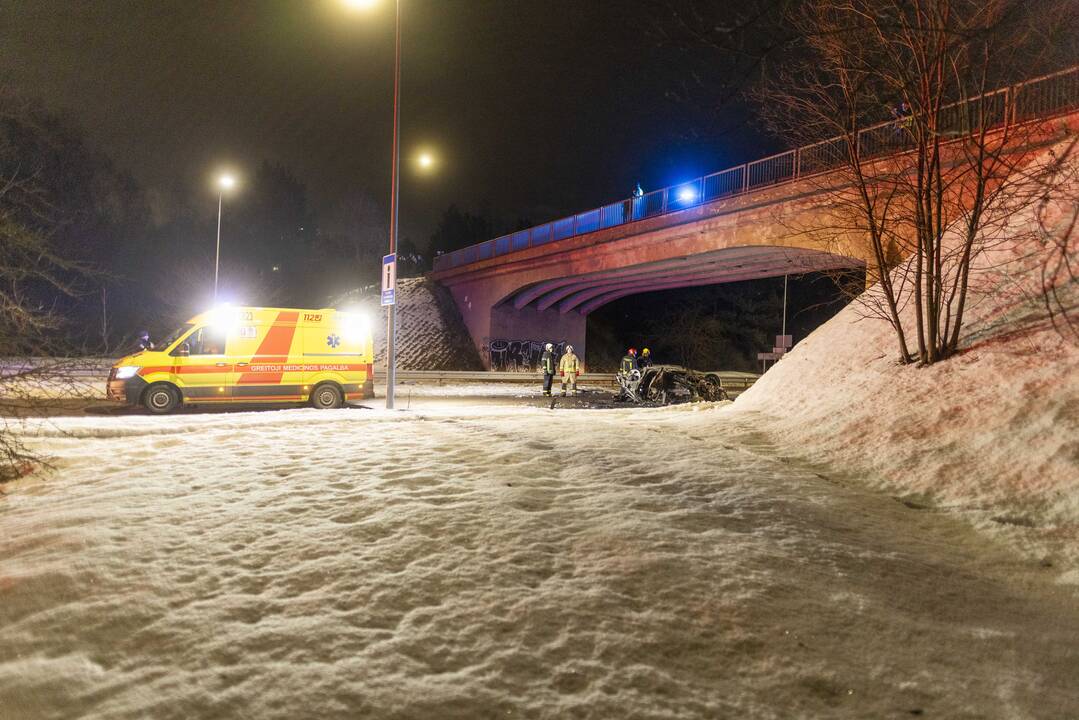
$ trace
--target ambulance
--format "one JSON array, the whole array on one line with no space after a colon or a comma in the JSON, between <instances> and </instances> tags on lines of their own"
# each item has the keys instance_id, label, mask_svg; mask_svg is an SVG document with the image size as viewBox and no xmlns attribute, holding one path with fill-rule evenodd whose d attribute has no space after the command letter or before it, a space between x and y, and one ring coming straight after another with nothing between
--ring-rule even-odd
<instances>
[{"instance_id":1,"label":"ambulance","mask_svg":"<svg viewBox=\"0 0 1079 720\"><path fill-rule=\"evenodd\" d=\"M373 398L373 341L370 320L363 312L346 312L333 309L300 309L224 306L196 316L152 349L126 356L116 363L109 374L107 398L141 406L155 414L167 414L182 405L245 403L309 403L316 408L329 409L340 407L347 401Z\"/></svg>"}]
</instances>

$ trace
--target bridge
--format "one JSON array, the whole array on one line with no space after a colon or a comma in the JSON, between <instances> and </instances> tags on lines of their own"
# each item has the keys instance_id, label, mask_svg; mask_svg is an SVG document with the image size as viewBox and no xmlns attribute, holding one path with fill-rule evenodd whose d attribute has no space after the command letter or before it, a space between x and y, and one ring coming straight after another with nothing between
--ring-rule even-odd
<instances>
[{"instance_id":1,"label":"bridge","mask_svg":"<svg viewBox=\"0 0 1079 720\"><path fill-rule=\"evenodd\" d=\"M431 276L450 290L472 338L488 363L490 347L533 346L545 341L570 342L584 358L588 314L624 296L653 291L839 269L865 269L872 258L869 245L855 236L823 250L818 242L791 228L811 227L824 209L831 174L839 181L846 141L835 138L747 163L683 183L490 240L436 258ZM1073 111L1079 103L1079 66L972 98L999 125L1047 119ZM904 138L891 120L859 131L859 156L875 162L888 162L904 153ZM955 104L956 118L964 117L965 103Z\"/></svg>"}]
</instances>

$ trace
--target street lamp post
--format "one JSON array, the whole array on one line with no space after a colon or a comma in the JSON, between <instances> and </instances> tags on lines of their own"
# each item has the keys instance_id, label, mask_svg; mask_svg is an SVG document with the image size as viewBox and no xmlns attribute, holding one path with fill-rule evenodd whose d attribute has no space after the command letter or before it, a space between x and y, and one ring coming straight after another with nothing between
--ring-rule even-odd
<instances>
[{"instance_id":1,"label":"street lamp post","mask_svg":"<svg viewBox=\"0 0 1079 720\"><path fill-rule=\"evenodd\" d=\"M395 0L395 42L393 110L390 223L389 254L395 255L397 247L399 216L400 134L400 100L402 0ZM386 345L387 349L386 396L386 409L393 409L396 377L395 367L396 363L396 296L393 303L387 306L387 322ZM354 9L367 10L375 6L379 0L344 0L344 3Z\"/></svg>"},{"instance_id":2,"label":"street lamp post","mask_svg":"<svg viewBox=\"0 0 1079 720\"><path fill-rule=\"evenodd\" d=\"M214 304L216 305L218 290L219 267L221 236L221 225L223 201L223 196L226 190L230 189L235 185L235 181L234 177L228 174L223 174L218 177L219 200L215 260L214 286L213 295Z\"/></svg>"},{"instance_id":3,"label":"street lamp post","mask_svg":"<svg viewBox=\"0 0 1079 720\"><path fill-rule=\"evenodd\" d=\"M391 203L389 250L391 255L396 253L398 228L399 200L399 173L400 85L401 51L401 0L395 0L395 47L393 125L392 136ZM394 409L395 370L396 292L394 302L388 306L387 321L387 372L386 409Z\"/></svg>"}]
</instances>

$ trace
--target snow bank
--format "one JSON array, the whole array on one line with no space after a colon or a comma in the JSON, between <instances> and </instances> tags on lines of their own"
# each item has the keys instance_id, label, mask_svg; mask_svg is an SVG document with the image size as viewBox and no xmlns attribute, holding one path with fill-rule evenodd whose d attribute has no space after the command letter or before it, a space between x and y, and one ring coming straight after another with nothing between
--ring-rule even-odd
<instances>
[{"instance_id":1,"label":"snow bank","mask_svg":"<svg viewBox=\"0 0 1079 720\"><path fill-rule=\"evenodd\" d=\"M766 424L769 437L806 460L838 466L876 487L902 496L915 506L961 513L981 528L1005 537L1016 547L1059 568L1064 580L1079 584L1079 349L1055 331L1037 294L1043 258L1038 247L1010 245L995 247L976 258L961 355L927 368L899 365L892 329L879 320L863 318L856 302L811 334L737 400L731 411L764 413L772 418ZM1074 191L1046 215L1050 223L1064 211L1073 211ZM1059 288L1066 305L1076 308L1079 295L1075 283ZM1030 211L1011 220L1017 232L1035 222ZM906 320L913 327L913 308L908 308Z\"/></svg>"}]
</instances>

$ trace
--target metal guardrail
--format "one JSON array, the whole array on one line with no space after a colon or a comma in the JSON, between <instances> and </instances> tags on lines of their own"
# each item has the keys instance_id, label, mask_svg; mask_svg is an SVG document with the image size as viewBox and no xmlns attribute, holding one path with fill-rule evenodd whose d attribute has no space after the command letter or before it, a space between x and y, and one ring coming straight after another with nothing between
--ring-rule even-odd
<instances>
[{"instance_id":1,"label":"metal guardrail","mask_svg":"<svg viewBox=\"0 0 1079 720\"><path fill-rule=\"evenodd\" d=\"M488 371L467 372L455 371L409 371L398 370L396 374L398 383L423 383L448 384L478 382L492 382L534 384L541 382L542 374L538 372L510 372ZM751 386L759 378L758 374L733 371L717 371L723 389L743 390ZM587 385L616 386L615 373L584 373L579 376L577 383ZM375 369L375 383L384 380L384 371Z\"/></svg>"},{"instance_id":2,"label":"metal guardrail","mask_svg":"<svg viewBox=\"0 0 1079 720\"><path fill-rule=\"evenodd\" d=\"M539 372L462 371L434 371L396 370L397 383L448 384L491 382L533 384L541 382L542 376ZM63 378L84 382L105 381L115 360L107 358L79 358L73 359L32 358L15 360L0 361L0 377L34 367L62 366ZM715 373L720 377L721 384L725 389L740 390L748 388L758 379L759 375L735 371L720 371ZM577 381L582 384L606 386L615 386L614 373L583 373ZM376 383L385 381L385 371L375 368L374 377Z\"/></svg>"},{"instance_id":3,"label":"metal guardrail","mask_svg":"<svg viewBox=\"0 0 1079 720\"><path fill-rule=\"evenodd\" d=\"M848 158L846 138L838 137L770 156L637 197L630 198L477 244L436 257L433 264L434 271L447 270L559 240L682 210L823 172L841 165ZM1079 107L1079 65L1064 70L986 93L942 108L945 131L960 135L979 127L991 127L1049 117ZM858 157L867 160L907 149L911 144L900 117L859 130L856 138Z\"/></svg>"}]
</instances>

